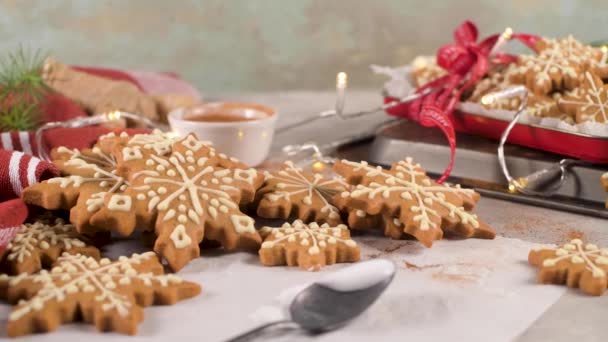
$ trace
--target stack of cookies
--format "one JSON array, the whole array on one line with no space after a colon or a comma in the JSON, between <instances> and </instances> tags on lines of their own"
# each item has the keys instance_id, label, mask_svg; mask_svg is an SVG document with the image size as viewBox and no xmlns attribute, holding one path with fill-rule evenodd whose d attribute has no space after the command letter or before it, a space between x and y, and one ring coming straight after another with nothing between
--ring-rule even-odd
<instances>
[{"instance_id":1,"label":"stack of cookies","mask_svg":"<svg viewBox=\"0 0 608 342\"><path fill-rule=\"evenodd\" d=\"M357 162L343 160L336 163L333 170L342 177L327 178L315 173L303 171L288 161L280 171L265 172L265 182L257 197L257 216L269 218L298 218L293 226L286 225L278 232L263 228L262 233L266 238L260 251L262 263L269 265L285 264L298 265L307 269L316 269L330 263L357 260L359 253L355 242L351 240L347 228L358 230L382 230L386 236L396 239L415 238L427 247L431 247L434 241L440 239L445 235L462 238L494 238L495 232L475 215L471 211L479 199L479 194L472 190L434 182L419 165L409 157L387 169L368 165L365 161ZM309 235L310 239L298 244L298 237ZM293 244L281 245L278 241L287 241ZM311 233L296 233L303 229Z\"/></svg>"},{"instance_id":2,"label":"stack of cookies","mask_svg":"<svg viewBox=\"0 0 608 342\"><path fill-rule=\"evenodd\" d=\"M242 247L256 248L260 243L260 237L254 227L253 219L240 211L240 207L253 201L256 189L262 184L263 176L254 169L249 169L236 160L219 153L208 143L200 141L192 135L178 140L159 132L149 134L140 134L130 137L125 134L103 136L92 149L79 151L60 148L54 151L53 159L64 175L32 186L25 190L24 199L27 203L53 210L61 209L70 210L70 219L79 233L88 235L107 232L125 236L131 235L136 229L155 232L156 238L154 249L174 271L180 270L191 260L200 256L199 245L204 238L218 242L227 249Z\"/></svg>"},{"instance_id":3,"label":"stack of cookies","mask_svg":"<svg viewBox=\"0 0 608 342\"><path fill-rule=\"evenodd\" d=\"M143 317L143 307L151 305L169 305L197 295L201 292L200 285L186 281L172 274L164 275L163 266L154 252L121 257L115 261L100 257L100 253L93 240L79 234L74 226L57 219L38 218L34 224L23 224L2 255L0 281L0 297L15 305L8 318L7 333L11 337L56 330L62 323L80 320L93 323L99 331L112 331L134 335Z\"/></svg>"},{"instance_id":4,"label":"stack of cookies","mask_svg":"<svg viewBox=\"0 0 608 342\"><path fill-rule=\"evenodd\" d=\"M150 134L110 134L100 137L93 147L80 150L61 147L52 151L51 156L62 175L31 186L24 191L23 200L29 204L47 209L47 214L23 226L0 260L0 295L16 305L9 319L8 335L14 336L55 330L61 323L78 319L95 323L98 329L134 334L143 316L142 307L153 304L170 304L199 294L200 286L163 272L163 261L174 271L179 271L190 261L199 257L201 246L220 246L226 250L243 249L258 252L261 263L268 266L282 265L297 266L306 270L318 270L326 265L360 260L360 249L350 230L380 230L393 239L416 238L428 247L443 235L492 239L496 233L471 212L480 196L474 191L434 182L419 165L409 158L396 164L389 170L362 162L340 161L334 167L336 175L331 177L299 168L289 161L274 171L253 169L215 150L213 146L190 135L180 138L157 131ZM123 256L114 262L102 257L98 246L109 243L117 236L128 237L136 232L155 237L153 252ZM254 217L279 220L277 227L256 227ZM53 218L69 210L69 223Z\"/></svg>"},{"instance_id":5,"label":"stack of cookies","mask_svg":"<svg viewBox=\"0 0 608 342\"><path fill-rule=\"evenodd\" d=\"M489 72L463 100L480 103L483 96L488 93L504 90L517 85L524 85L529 91L527 112L532 116L558 118L572 124L587 122L608 123L608 86L604 82L608 80L608 54L597 48L581 43L571 36L561 39L542 38L537 44L537 53L532 55L519 55L516 63L505 66L494 66ZM489 109L515 110L520 106L519 99L512 98L499 100L487 105ZM416 83L422 82L420 78L424 76L426 80L430 74L439 76L435 65L431 63L421 69L414 66Z\"/></svg>"}]
</instances>

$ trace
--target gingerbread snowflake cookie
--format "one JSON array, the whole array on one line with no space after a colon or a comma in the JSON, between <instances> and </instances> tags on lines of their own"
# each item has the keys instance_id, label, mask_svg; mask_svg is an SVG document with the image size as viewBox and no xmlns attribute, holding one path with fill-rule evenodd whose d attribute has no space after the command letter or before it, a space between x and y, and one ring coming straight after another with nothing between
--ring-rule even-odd
<instances>
[{"instance_id":1,"label":"gingerbread snowflake cookie","mask_svg":"<svg viewBox=\"0 0 608 342\"><path fill-rule=\"evenodd\" d=\"M267 171L264 173L265 181L263 187L257 192L258 202L257 213L260 217L269 218L280 218L285 219L292 217L308 222L326 223L333 225L341 223L340 210L332 203L335 195L344 191L351 187L340 177L327 178L318 173L307 172L295 166L292 162L287 161L280 170L271 172Z\"/></svg>"},{"instance_id":2,"label":"gingerbread snowflake cookie","mask_svg":"<svg viewBox=\"0 0 608 342\"><path fill-rule=\"evenodd\" d=\"M49 210L55 210L59 209L70 210L70 220L79 232L88 234L106 230L105 228L92 226L89 221L102 207L106 198L112 202L120 201L124 198L121 194L129 185L125 175L118 172L116 158L104 152L98 145L91 149L79 150L71 150L61 146L53 152L54 162L60 169L64 175L35 184L25 189L23 198L26 203L39 206ZM117 233L125 236L130 235L132 231L117 230Z\"/></svg>"},{"instance_id":3,"label":"gingerbread snowflake cookie","mask_svg":"<svg viewBox=\"0 0 608 342\"><path fill-rule=\"evenodd\" d=\"M370 215L362 210L356 209L349 212L347 221L348 227L352 230L361 230L363 231L378 230L382 231L384 235L393 239L406 239L413 237L404 231L404 225L400 222L398 218L394 218L386 215Z\"/></svg>"},{"instance_id":4,"label":"gingerbread snowflake cookie","mask_svg":"<svg viewBox=\"0 0 608 342\"><path fill-rule=\"evenodd\" d=\"M229 169L220 167L213 157L209 156L209 148L205 143L190 135L171 145L171 154L161 154L154 152L143 152L132 154L128 151L118 153L117 158L120 164L126 158L129 162L126 172L129 176L130 185L120 197L107 197L100 211L91 219L93 224L119 230L131 231L136 228L155 230L157 237L154 250L167 260L172 270L179 270L189 261L199 256L199 243L205 239L219 242L226 249L259 247L261 239L254 227L254 220L240 211L239 207L253 201L255 192L261 183L263 177L254 169Z\"/></svg>"},{"instance_id":5,"label":"gingerbread snowflake cookie","mask_svg":"<svg viewBox=\"0 0 608 342\"><path fill-rule=\"evenodd\" d=\"M355 162L344 160L337 162L334 167L337 173L343 175L348 182L356 185L355 190L343 192L339 197L343 207L364 211L366 215L383 215L383 217L397 219L403 227L403 232L412 235L426 246L430 247L434 241L442 238L444 233L463 238L477 237L491 239L495 237L495 232L471 212L479 198L479 194L472 190L439 184L430 179L422 168L409 157L397 163L389 170L371 166L366 162Z\"/></svg>"},{"instance_id":6,"label":"gingerbread snowflake cookie","mask_svg":"<svg viewBox=\"0 0 608 342\"><path fill-rule=\"evenodd\" d=\"M583 81L581 87L572 92L566 93L563 97L559 99L558 104L561 110L576 117L576 123L589 121L603 123L608 123L608 85L604 85L600 78L588 72L583 75Z\"/></svg>"},{"instance_id":7,"label":"gingerbread snowflake cookie","mask_svg":"<svg viewBox=\"0 0 608 342\"><path fill-rule=\"evenodd\" d=\"M18 276L8 276L4 275L0 277L0 294L10 302L16 304L9 316L7 329L8 335L14 337L40 332L48 332L56 330L60 324L78 319L95 324L98 331L113 331L125 334L136 334L137 325L143 318L143 307L154 304L167 305L198 295L201 290L198 284L186 281L172 274L164 275L162 266L153 251L139 255L134 253L131 257L122 257L113 262L105 258L98 260L82 255L62 254L51 271L43 270L35 274L22 274Z\"/></svg>"},{"instance_id":8,"label":"gingerbread snowflake cookie","mask_svg":"<svg viewBox=\"0 0 608 342\"><path fill-rule=\"evenodd\" d=\"M567 90L572 90L580 85L580 76L587 71L605 72L605 61L602 63L602 54L600 50L580 43L571 36L561 39L542 39L537 45L538 55L523 55L519 58L517 71L514 75L513 81L524 84L535 93L539 95L545 95L554 91Z\"/></svg>"},{"instance_id":9,"label":"gingerbread snowflake cookie","mask_svg":"<svg viewBox=\"0 0 608 342\"><path fill-rule=\"evenodd\" d=\"M39 271L43 266L48 267L64 252L72 254L82 254L96 258L99 258L99 250L93 246L88 245L85 239L78 235L71 224L67 224L60 220L56 220L54 224L48 224L39 222L21 225L17 233L8 245L2 260L2 265L3 271L11 274L32 273Z\"/></svg>"},{"instance_id":10,"label":"gingerbread snowflake cookie","mask_svg":"<svg viewBox=\"0 0 608 342\"><path fill-rule=\"evenodd\" d=\"M543 283L565 284L570 287L578 287L585 293L598 296L604 293L608 286L608 249L600 248L593 244L585 244L579 239L575 239L557 248L551 248L541 247L530 251L528 258L530 264L539 268L538 282Z\"/></svg>"},{"instance_id":11,"label":"gingerbread snowflake cookie","mask_svg":"<svg viewBox=\"0 0 608 342\"><path fill-rule=\"evenodd\" d=\"M338 263L353 262L358 261L360 257L360 250L355 241L351 239L349 229L344 225L331 226L327 224L320 225L314 222L306 224L300 220L296 220L292 224L286 223L282 226L277 228L263 227L260 232L265 239L259 251L260 261L267 266L276 266L280 265L297 266L305 270L316 271L327 265Z\"/></svg>"}]
</instances>

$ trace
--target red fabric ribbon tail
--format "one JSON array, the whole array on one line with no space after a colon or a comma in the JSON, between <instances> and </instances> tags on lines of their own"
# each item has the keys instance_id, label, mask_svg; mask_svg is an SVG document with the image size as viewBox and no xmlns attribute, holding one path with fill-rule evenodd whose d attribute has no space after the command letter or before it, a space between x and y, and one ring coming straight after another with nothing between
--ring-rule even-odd
<instances>
[{"instance_id":1,"label":"red fabric ribbon tail","mask_svg":"<svg viewBox=\"0 0 608 342\"><path fill-rule=\"evenodd\" d=\"M487 37L478 43L478 30L475 24L467 20L454 30L454 43L442 46L437 53L437 64L446 70L448 74L419 88L418 92L431 88L442 88L424 97L425 98L409 108L416 110L416 112L407 116L427 127L438 126L448 140L450 148L450 160L448 166L437 182L442 182L448 177L452 170L454 162L456 145L455 130L449 117L463 93L475 86L478 81L483 78L489 69L491 63L504 64L516 61L518 57L504 53L491 53L502 35L496 34ZM516 39L535 50L540 37L527 34L514 34L511 38Z\"/></svg>"},{"instance_id":2,"label":"red fabric ribbon tail","mask_svg":"<svg viewBox=\"0 0 608 342\"><path fill-rule=\"evenodd\" d=\"M529 34L516 33L512 35L512 39L514 39L518 40L527 46L534 51L537 52L537 45L541 37L537 35Z\"/></svg>"},{"instance_id":3,"label":"red fabric ribbon tail","mask_svg":"<svg viewBox=\"0 0 608 342\"><path fill-rule=\"evenodd\" d=\"M447 114L444 110L433 104L424 104L420 113L420 123L424 126L435 126L441 129L441 130L446 137L448 141L450 149L450 160L446 168L441 176L437 181L439 183L443 183L448 178L452 171L455 159L456 139L454 127Z\"/></svg>"}]
</instances>

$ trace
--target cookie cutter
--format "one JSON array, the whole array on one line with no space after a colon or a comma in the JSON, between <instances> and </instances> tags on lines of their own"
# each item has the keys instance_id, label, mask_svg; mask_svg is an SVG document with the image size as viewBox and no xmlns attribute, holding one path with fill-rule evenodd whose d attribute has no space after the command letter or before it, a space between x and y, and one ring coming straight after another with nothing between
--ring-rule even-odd
<instances>
[{"instance_id":1,"label":"cookie cutter","mask_svg":"<svg viewBox=\"0 0 608 342\"><path fill-rule=\"evenodd\" d=\"M144 125L151 128L159 128L159 126L150 119L131 113L120 111L113 111L107 113L99 114L88 117L79 117L67 121L55 122L48 122L37 129L35 135L35 140L38 147L38 157L43 160L47 161L51 161L50 158L43 145L43 133L48 130L58 128L76 128L101 124L119 120L125 118Z\"/></svg>"},{"instance_id":2,"label":"cookie cutter","mask_svg":"<svg viewBox=\"0 0 608 342\"><path fill-rule=\"evenodd\" d=\"M528 96L529 98L528 89L524 86L515 86L504 90L490 93L483 96L481 100L482 104L489 105L497 100L516 97L520 98L520 104L509 124L503 132L501 136L497 150L499 164L502 172L508 183L508 188L510 192L519 192L528 195L544 197L549 197L556 193L563 185L566 181L571 167L578 165L589 165L592 163L585 161L565 158L551 166L537 171L524 177L514 178L511 174L508 168L505 155L504 148L511 131L527 108Z\"/></svg>"}]
</instances>

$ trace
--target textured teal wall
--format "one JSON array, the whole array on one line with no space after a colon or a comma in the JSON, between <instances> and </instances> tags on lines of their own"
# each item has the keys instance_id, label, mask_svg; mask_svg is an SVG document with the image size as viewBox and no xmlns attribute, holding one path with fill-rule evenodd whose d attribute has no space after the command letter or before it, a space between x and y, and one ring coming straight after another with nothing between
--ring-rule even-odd
<instances>
[{"instance_id":1,"label":"textured teal wall","mask_svg":"<svg viewBox=\"0 0 608 342\"><path fill-rule=\"evenodd\" d=\"M348 71L352 87L377 87L382 81L369 72L368 65L372 63L391 65L403 64L417 54L433 52L439 45L450 41L452 28L465 19L470 18L479 24L482 34L501 31L508 25L517 30L557 36L569 33L586 40L608 38L608 0L489 0L485 1L395 0L234 0L176 1L160 0L136 1L0 0L0 50L12 49L20 43L49 50L60 60L71 63L151 70L176 70L205 92L248 91L283 89L314 89L331 87L336 71Z\"/></svg>"}]
</instances>

